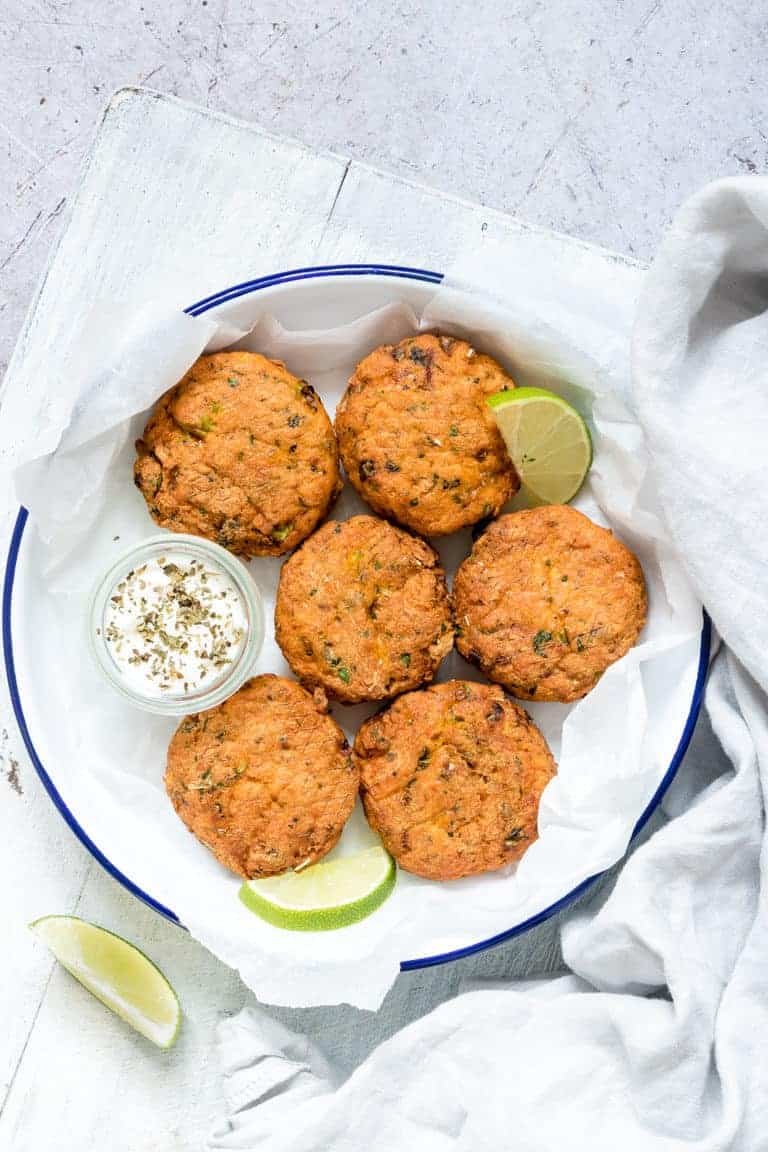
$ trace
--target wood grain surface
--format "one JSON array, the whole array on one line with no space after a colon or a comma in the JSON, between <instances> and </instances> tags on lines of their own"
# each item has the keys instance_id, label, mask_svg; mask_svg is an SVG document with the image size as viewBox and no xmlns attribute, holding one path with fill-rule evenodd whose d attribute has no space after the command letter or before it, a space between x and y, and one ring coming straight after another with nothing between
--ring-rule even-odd
<instances>
[{"instance_id":1,"label":"wood grain surface","mask_svg":"<svg viewBox=\"0 0 768 1152\"><path fill-rule=\"evenodd\" d=\"M218 1107L213 1039L217 1019L238 1009L248 994L236 976L182 932L142 906L95 865L49 802L21 747L5 697L1 709L0 843L2 942L0 994L0 1147L18 1152L101 1148L116 1152L201 1147ZM113 98L100 126L76 195L61 217L61 233L8 371L29 390L30 408L52 347L59 356L93 309L108 304L113 323L143 302L159 296L183 306L230 283L293 266L342 260L402 261L440 269L487 231L502 237L522 227L507 216L391 177L341 156L319 153L230 119L143 90L125 89ZM25 925L38 915L74 911L132 939L164 969L181 996L186 1018L178 1047L168 1054L156 1051L112 1017L36 946ZM560 966L556 920L473 961L401 976L378 1015L346 1008L279 1011L280 1018L317 1038L346 1072L375 1044L470 981L545 974ZM628 285L638 275L634 266L588 246L546 233L533 233L546 259L571 245L584 262L608 260ZM15 509L8 484L2 491L2 550L4 555ZM18 435L34 436L33 419Z\"/></svg>"}]
</instances>

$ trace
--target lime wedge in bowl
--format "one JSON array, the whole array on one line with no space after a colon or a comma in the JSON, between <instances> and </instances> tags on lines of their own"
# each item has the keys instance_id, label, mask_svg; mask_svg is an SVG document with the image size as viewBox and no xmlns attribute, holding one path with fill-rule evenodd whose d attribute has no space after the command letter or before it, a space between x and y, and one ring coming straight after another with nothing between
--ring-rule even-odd
<instances>
[{"instance_id":1,"label":"lime wedge in bowl","mask_svg":"<svg viewBox=\"0 0 768 1152\"><path fill-rule=\"evenodd\" d=\"M29 926L36 937L47 945L61 965L105 1005L142 1035L161 1048L170 1048L176 1040L181 1022L181 1010L177 996L161 971L137 948L120 937L100 927L73 916L51 915L36 920Z\"/></svg>"},{"instance_id":2,"label":"lime wedge in bowl","mask_svg":"<svg viewBox=\"0 0 768 1152\"><path fill-rule=\"evenodd\" d=\"M250 880L243 884L239 892L240 898L249 909L274 926L295 931L321 931L342 928L367 917L385 901L394 888L396 871L394 861L381 846L374 846L354 855L321 862L303 869L264 879Z\"/></svg>"},{"instance_id":3,"label":"lime wedge in bowl","mask_svg":"<svg viewBox=\"0 0 768 1152\"><path fill-rule=\"evenodd\" d=\"M586 476L592 461L592 445L587 425L579 413L557 394L541 388L521 387L493 394L487 401L518 473L524 493L534 504L565 504L577 494Z\"/></svg>"}]
</instances>

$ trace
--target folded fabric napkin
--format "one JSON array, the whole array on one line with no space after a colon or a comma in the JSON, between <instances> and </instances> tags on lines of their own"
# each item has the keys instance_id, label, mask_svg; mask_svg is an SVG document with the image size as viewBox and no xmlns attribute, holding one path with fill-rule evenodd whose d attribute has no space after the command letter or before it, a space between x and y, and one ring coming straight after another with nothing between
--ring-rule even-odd
<instances>
[{"instance_id":1,"label":"folded fabric napkin","mask_svg":"<svg viewBox=\"0 0 768 1152\"><path fill-rule=\"evenodd\" d=\"M321 1054L253 1006L220 1027L228 1114L210 1140L210 1149L268 1149L272 1152L417 1149L421 1152L514 1148L519 1152L568 1148L630 1152L757 1152L768 1148L768 1079L761 1061L768 1028L768 914L765 887L765 792L768 779L768 538L764 492L768 481L768 179L740 178L712 183L682 208L648 276L637 317L632 354L635 406L645 431L666 518L692 579L724 642L711 669L705 707L724 754L717 777L691 751L667 803L668 822L629 859L611 896L595 916L582 910L563 928L563 952L572 974L544 982L489 987L460 995L383 1043L340 1087Z\"/></svg>"}]
</instances>

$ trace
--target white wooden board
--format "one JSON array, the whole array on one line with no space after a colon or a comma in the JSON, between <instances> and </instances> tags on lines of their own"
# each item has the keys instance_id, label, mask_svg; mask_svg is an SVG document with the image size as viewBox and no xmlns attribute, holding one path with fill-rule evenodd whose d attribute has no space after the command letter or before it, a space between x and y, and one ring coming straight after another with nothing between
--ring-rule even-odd
<instances>
[{"instance_id":1,"label":"white wooden board","mask_svg":"<svg viewBox=\"0 0 768 1152\"><path fill-rule=\"evenodd\" d=\"M0 1148L17 1152L101 1148L116 1152L200 1147L217 1107L216 1078L210 1055L215 1020L239 1007L246 994L237 978L187 936L140 905L95 866L53 809L14 735L7 698L1 700L0 723L11 735L0 748L0 842L2 945L0 992ZM316 153L243 124L141 89L118 92L109 107L8 371L33 389L53 354L60 358L92 308L107 308L118 331L120 316L158 294L184 306L228 284L293 266L342 260L402 262L443 270L465 245L522 228L501 214L400 181L337 156ZM134 940L165 969L181 995L187 1018L179 1045L170 1055L156 1052L113 1020L35 946L25 924L39 914L70 911L86 916ZM343 1009L280 1013L283 1019L315 1035L348 1068L383 1037L457 990L461 980L541 973L558 965L557 925L553 922L475 961L401 977L378 1016ZM619 292L636 281L636 266L596 249L549 233L531 232L547 259L571 244L585 263L610 260ZM12 499L0 491L2 550L5 555L12 516ZM20 796L8 780L12 756L19 760ZM33 419L18 434L34 435Z\"/></svg>"}]
</instances>

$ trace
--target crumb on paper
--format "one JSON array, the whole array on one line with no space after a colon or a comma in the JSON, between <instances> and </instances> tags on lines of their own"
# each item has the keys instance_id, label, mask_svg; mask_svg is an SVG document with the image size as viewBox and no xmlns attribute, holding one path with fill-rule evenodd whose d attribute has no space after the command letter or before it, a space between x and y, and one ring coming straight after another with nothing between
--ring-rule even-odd
<instances>
[{"instance_id":1,"label":"crumb on paper","mask_svg":"<svg viewBox=\"0 0 768 1152\"><path fill-rule=\"evenodd\" d=\"M23 795L19 773L19 761L14 757L10 748L10 738L7 729L3 728L0 734L0 769L12 790L19 796Z\"/></svg>"}]
</instances>

